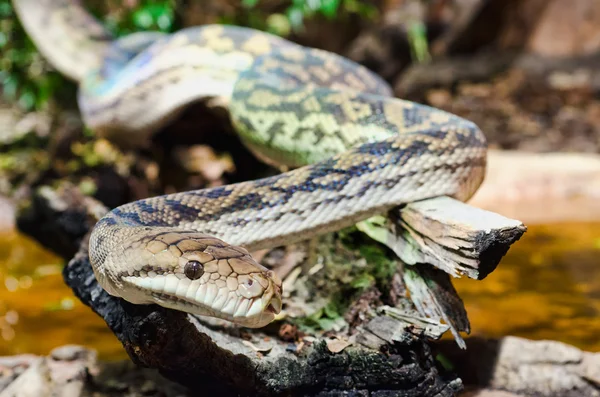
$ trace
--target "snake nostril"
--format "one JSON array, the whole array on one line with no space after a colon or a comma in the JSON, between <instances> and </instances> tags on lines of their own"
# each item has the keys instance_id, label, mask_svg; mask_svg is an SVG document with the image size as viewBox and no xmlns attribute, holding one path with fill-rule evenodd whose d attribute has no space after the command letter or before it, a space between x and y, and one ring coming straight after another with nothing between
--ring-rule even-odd
<instances>
[{"instance_id":1,"label":"snake nostril","mask_svg":"<svg viewBox=\"0 0 600 397\"><path fill-rule=\"evenodd\" d=\"M187 278L191 280L196 280L200 278L204 274L204 270L203 266L200 262L193 260L189 260L186 264L184 268L184 273Z\"/></svg>"}]
</instances>

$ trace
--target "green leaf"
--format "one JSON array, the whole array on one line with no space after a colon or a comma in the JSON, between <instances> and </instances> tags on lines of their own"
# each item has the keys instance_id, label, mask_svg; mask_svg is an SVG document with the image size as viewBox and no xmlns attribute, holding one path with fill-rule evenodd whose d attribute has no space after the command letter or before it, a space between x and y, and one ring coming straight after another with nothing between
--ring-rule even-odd
<instances>
[{"instance_id":1,"label":"green leaf","mask_svg":"<svg viewBox=\"0 0 600 397\"><path fill-rule=\"evenodd\" d=\"M412 56L417 62L421 63L428 62L431 58L428 47L426 27L424 23L420 21L414 21L411 23L409 23L408 33L408 37Z\"/></svg>"},{"instance_id":2,"label":"green leaf","mask_svg":"<svg viewBox=\"0 0 600 397\"><path fill-rule=\"evenodd\" d=\"M302 28L303 26L304 14L302 9L297 7L290 7L287 11L287 16L293 29L297 30Z\"/></svg>"},{"instance_id":3,"label":"green leaf","mask_svg":"<svg viewBox=\"0 0 600 397\"><path fill-rule=\"evenodd\" d=\"M138 28L145 29L152 27L153 21L152 15L147 8L142 8L133 13L133 17L132 15L134 25Z\"/></svg>"},{"instance_id":4,"label":"green leaf","mask_svg":"<svg viewBox=\"0 0 600 397\"><path fill-rule=\"evenodd\" d=\"M18 81L15 75L7 75L3 82L3 92L6 97L11 100L12 100L16 99L18 87Z\"/></svg>"},{"instance_id":5,"label":"green leaf","mask_svg":"<svg viewBox=\"0 0 600 397\"><path fill-rule=\"evenodd\" d=\"M248 8L253 8L258 4L259 0L242 0L242 6Z\"/></svg>"},{"instance_id":6,"label":"green leaf","mask_svg":"<svg viewBox=\"0 0 600 397\"><path fill-rule=\"evenodd\" d=\"M306 4L306 0L292 0L292 7L300 9L303 9Z\"/></svg>"},{"instance_id":7,"label":"green leaf","mask_svg":"<svg viewBox=\"0 0 600 397\"><path fill-rule=\"evenodd\" d=\"M45 104L50 98L54 90L52 86L52 82L51 79L42 79L38 85L38 90L36 100L36 104L35 106L39 108Z\"/></svg>"},{"instance_id":8,"label":"green leaf","mask_svg":"<svg viewBox=\"0 0 600 397\"><path fill-rule=\"evenodd\" d=\"M448 358L441 354L437 354L435 358L444 368L445 369L449 371L453 371L454 370L454 366L450 360Z\"/></svg>"},{"instance_id":9,"label":"green leaf","mask_svg":"<svg viewBox=\"0 0 600 397\"><path fill-rule=\"evenodd\" d=\"M386 218L382 216L375 216L370 218L363 221L357 223L356 226L359 230L366 234L373 239L378 242L385 245L387 241L389 232L386 226Z\"/></svg>"},{"instance_id":10,"label":"green leaf","mask_svg":"<svg viewBox=\"0 0 600 397\"><path fill-rule=\"evenodd\" d=\"M157 29L164 32L168 32L172 30L174 21L174 14L173 9L169 3L154 3L148 4L134 11L132 15L132 20L135 27L142 30ZM126 29L120 29L123 31Z\"/></svg>"},{"instance_id":11,"label":"green leaf","mask_svg":"<svg viewBox=\"0 0 600 397\"><path fill-rule=\"evenodd\" d=\"M97 189L97 187L94 181L90 179L85 179L80 182L78 186L82 193L86 195L91 196L96 193Z\"/></svg>"},{"instance_id":12,"label":"green leaf","mask_svg":"<svg viewBox=\"0 0 600 397\"><path fill-rule=\"evenodd\" d=\"M331 330L335 326L335 322L337 322L333 319L327 318L322 318L318 320L317 320L319 327L325 331Z\"/></svg>"},{"instance_id":13,"label":"green leaf","mask_svg":"<svg viewBox=\"0 0 600 397\"><path fill-rule=\"evenodd\" d=\"M272 14L266 19L267 29L269 32L283 37L288 36L291 32L291 26L289 21L287 17L282 14L276 13Z\"/></svg>"},{"instance_id":14,"label":"green leaf","mask_svg":"<svg viewBox=\"0 0 600 397\"><path fill-rule=\"evenodd\" d=\"M333 319L340 317L340 312L339 308L335 302L331 301L323 308L323 312L328 318Z\"/></svg>"},{"instance_id":15,"label":"green leaf","mask_svg":"<svg viewBox=\"0 0 600 397\"><path fill-rule=\"evenodd\" d=\"M161 14L157 19L156 23L160 30L163 31L168 31L171 29L173 21L171 16L166 14Z\"/></svg>"},{"instance_id":16,"label":"green leaf","mask_svg":"<svg viewBox=\"0 0 600 397\"><path fill-rule=\"evenodd\" d=\"M0 3L0 17L5 18L11 16L13 9L12 11L12 6L10 2L6 1L2 1L4 2Z\"/></svg>"},{"instance_id":17,"label":"green leaf","mask_svg":"<svg viewBox=\"0 0 600 397\"><path fill-rule=\"evenodd\" d=\"M376 265L382 264L389 261L389 260L385 254L384 250L380 247L376 245L364 245L359 248L360 256L364 257L367 262L371 264Z\"/></svg>"},{"instance_id":18,"label":"green leaf","mask_svg":"<svg viewBox=\"0 0 600 397\"><path fill-rule=\"evenodd\" d=\"M369 288L375 283L375 279L372 275L368 274L364 273L366 274L362 274L356 278L351 282L351 286L356 289L365 290Z\"/></svg>"},{"instance_id":19,"label":"green leaf","mask_svg":"<svg viewBox=\"0 0 600 397\"><path fill-rule=\"evenodd\" d=\"M338 10L341 0L322 0L320 11L326 17L331 19L335 17L338 11Z\"/></svg>"},{"instance_id":20,"label":"green leaf","mask_svg":"<svg viewBox=\"0 0 600 397\"><path fill-rule=\"evenodd\" d=\"M322 308L312 313L309 317L308 315L308 319L316 321L323 316L324 312L324 309Z\"/></svg>"},{"instance_id":21,"label":"green leaf","mask_svg":"<svg viewBox=\"0 0 600 397\"><path fill-rule=\"evenodd\" d=\"M31 110L34 106L36 102L36 96L34 92L30 89L28 87L19 97L18 102L21 107L26 110Z\"/></svg>"}]
</instances>

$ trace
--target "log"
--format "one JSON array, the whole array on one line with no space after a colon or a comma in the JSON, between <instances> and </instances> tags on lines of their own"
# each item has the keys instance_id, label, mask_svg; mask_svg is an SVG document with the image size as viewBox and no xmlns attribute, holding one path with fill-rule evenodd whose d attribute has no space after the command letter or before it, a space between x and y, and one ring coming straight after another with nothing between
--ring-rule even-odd
<instances>
[{"instance_id":1,"label":"log","mask_svg":"<svg viewBox=\"0 0 600 397\"><path fill-rule=\"evenodd\" d=\"M45 222L53 225L53 242L60 242L61 251L69 252L66 242L70 241L73 248L79 244L79 251L63 270L65 281L81 301L101 316L122 344L132 360L137 365L156 369L165 377L189 388L210 394L251 396L300 395L336 396L351 390L355 395L390 396L452 396L462 389L462 382L454 375L444 372L431 354L427 338L437 339L448 327L427 319L415 319L407 314L402 321L395 321L394 337L374 336L373 331L386 315L384 311L368 325L349 337L343 333L333 333L328 337L321 335L303 337L291 342L277 336L279 327L275 324L260 330L247 330L153 305L134 305L106 293L96 281L87 255L87 238L95 220L108 211L101 203L80 193L77 188L67 183L54 188L45 186L38 189L31 203L45 208L30 209L27 213L44 214ZM381 342L376 346L369 342L369 337ZM25 226L21 217L18 224ZM26 221L33 221L30 214ZM75 228L71 221L81 227ZM31 232L37 229L28 227Z\"/></svg>"},{"instance_id":2,"label":"log","mask_svg":"<svg viewBox=\"0 0 600 397\"><path fill-rule=\"evenodd\" d=\"M260 396L283 395L308 395L333 396L350 390L359 395L398 395L451 396L462 388L462 383L458 378L447 375L442 377L425 341L414 338L407 342L390 345L384 352L346 342L340 338L319 338L294 344L273 338L268 331L245 331L232 327L217 327L194 316L153 305L134 305L109 295L96 283L86 252L82 249L64 270L64 278L80 300L89 306L102 317L121 342L134 363L144 367L156 368L167 378L195 390L202 390L211 394ZM342 350L328 341L342 342Z\"/></svg>"},{"instance_id":3,"label":"log","mask_svg":"<svg viewBox=\"0 0 600 397\"><path fill-rule=\"evenodd\" d=\"M284 325L275 322L260 330L246 330L212 319L202 318L154 305L135 305L107 294L96 281L88 258L87 239L94 223L109 210L94 198L84 196L75 186L63 182L54 187L40 186L31 200L31 206L18 221L19 226L47 244L57 244L63 254L78 251L62 272L65 281L79 299L102 317L137 365L156 369L165 377L191 389L224 395L270 396L275 395L308 395L331 396L351 391L357 395L451 396L463 388L461 380L438 364L431 353L428 341L438 339L450 328L462 347L459 331L470 331L462 302L451 285L447 272L481 278L493 270L510 245L526 231L522 224L447 198L439 198L411 204L392 212L396 214L395 244L413 247L410 252L396 249L406 264L403 273L407 294L396 307L381 305L354 329L346 327L324 333L300 333L293 338L281 337ZM43 214L45 228L34 227L36 214ZM443 270L426 265L428 260Z\"/></svg>"}]
</instances>

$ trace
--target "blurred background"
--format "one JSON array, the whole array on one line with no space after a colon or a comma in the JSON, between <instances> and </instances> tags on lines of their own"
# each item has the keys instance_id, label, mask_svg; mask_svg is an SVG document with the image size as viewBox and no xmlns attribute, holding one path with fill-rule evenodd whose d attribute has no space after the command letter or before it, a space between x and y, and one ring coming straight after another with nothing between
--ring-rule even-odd
<instances>
[{"instance_id":1,"label":"blurred background","mask_svg":"<svg viewBox=\"0 0 600 397\"><path fill-rule=\"evenodd\" d=\"M144 30L176 31L182 27L212 23L237 24L271 32L305 45L333 51L363 64L391 83L397 96L450 111L476 122L488 137L491 151L488 177L471 204L523 221L529 228L523 238L512 247L495 272L482 281L455 279L455 285L466 305L474 335L493 337L508 335L565 341L587 351L600 351L600 156L600 2L593 0L315 0L99 1L83 2L117 36ZM261 175L260 167L231 135L217 133L217 119L191 110L177 120L176 135L184 139L162 138L161 153L135 155L120 151L82 127L75 102L76 86L51 68L25 34L8 0L0 0L0 355L24 353L47 354L52 348L68 343L94 347L104 359L125 358L122 347L98 316L80 303L62 281L61 270L70 252L52 238L52 230L43 230L43 217L25 211L43 188L75 187L110 207L134 199L165 192L225 184ZM34 240L28 231L42 228Z\"/></svg>"}]
</instances>

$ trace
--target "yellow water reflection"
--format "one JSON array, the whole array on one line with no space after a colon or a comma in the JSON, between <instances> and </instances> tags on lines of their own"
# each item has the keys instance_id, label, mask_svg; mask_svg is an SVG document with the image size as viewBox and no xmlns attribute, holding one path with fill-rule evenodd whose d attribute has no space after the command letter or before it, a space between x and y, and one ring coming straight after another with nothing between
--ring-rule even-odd
<instances>
[{"instance_id":1,"label":"yellow water reflection","mask_svg":"<svg viewBox=\"0 0 600 397\"><path fill-rule=\"evenodd\" d=\"M483 281L464 279L455 280L455 284L467 307L474 334L488 336L517 335L537 339L544 338L562 340L587 350L600 351L600 250L600 224L579 224L531 226L522 239L511 249L496 271ZM126 357L120 344L97 315L77 300L63 282L61 274L62 261L29 239L18 234L0 235L0 355L25 353L46 354L54 347L65 344L81 344L97 349L103 359L116 359Z\"/></svg>"},{"instance_id":2,"label":"yellow water reflection","mask_svg":"<svg viewBox=\"0 0 600 397\"><path fill-rule=\"evenodd\" d=\"M519 242L514 245L494 272L482 281L463 279L455 280L454 284L465 303L472 326L472 334L490 337L497 337L509 334L534 339L547 339L560 340L590 351L600 351L600 223L563 223L565 224L531 226Z\"/></svg>"},{"instance_id":3,"label":"yellow water reflection","mask_svg":"<svg viewBox=\"0 0 600 397\"><path fill-rule=\"evenodd\" d=\"M63 262L60 258L50 253L31 240L16 233L0 234L0 355L5 355L25 353L46 354L55 347L65 344L80 344L98 349L104 359L115 359L127 357L121 345L107 327L103 320L75 298L71 290L64 284L61 273Z\"/></svg>"}]
</instances>

